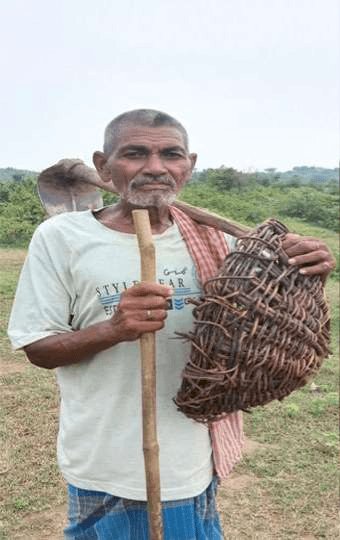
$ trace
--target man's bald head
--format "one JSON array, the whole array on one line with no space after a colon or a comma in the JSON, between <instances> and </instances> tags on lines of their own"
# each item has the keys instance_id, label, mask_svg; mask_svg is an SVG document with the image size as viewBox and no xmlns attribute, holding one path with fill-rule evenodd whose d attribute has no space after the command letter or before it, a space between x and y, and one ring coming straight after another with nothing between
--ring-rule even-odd
<instances>
[{"instance_id":1,"label":"man's bald head","mask_svg":"<svg viewBox=\"0 0 340 540\"><path fill-rule=\"evenodd\" d=\"M105 130L103 151L106 156L110 156L114 149L121 132L127 127L136 125L154 128L166 126L172 127L178 130L181 134L183 138L183 142L186 150L188 150L188 135L183 125L174 118L166 113L157 110L149 109L137 109L123 113L112 120L108 125Z\"/></svg>"}]
</instances>

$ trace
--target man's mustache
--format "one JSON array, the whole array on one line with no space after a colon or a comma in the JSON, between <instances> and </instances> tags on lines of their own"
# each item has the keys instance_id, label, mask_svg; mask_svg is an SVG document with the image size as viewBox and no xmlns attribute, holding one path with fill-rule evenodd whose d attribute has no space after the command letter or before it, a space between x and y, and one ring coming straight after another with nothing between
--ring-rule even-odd
<instances>
[{"instance_id":1,"label":"man's mustache","mask_svg":"<svg viewBox=\"0 0 340 540\"><path fill-rule=\"evenodd\" d=\"M162 184L163 184L170 187L174 189L176 188L176 182L171 177L167 176L157 177L156 176L151 179L150 177L146 178L144 177L136 178L132 180L129 186L129 189L135 189L141 187L145 185L152 185L153 183Z\"/></svg>"}]
</instances>

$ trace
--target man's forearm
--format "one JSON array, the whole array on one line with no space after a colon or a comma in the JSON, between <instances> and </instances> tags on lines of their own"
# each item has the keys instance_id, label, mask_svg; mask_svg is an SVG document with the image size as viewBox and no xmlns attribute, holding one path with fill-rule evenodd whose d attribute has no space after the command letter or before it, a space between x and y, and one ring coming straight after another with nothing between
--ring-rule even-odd
<instances>
[{"instance_id":1,"label":"man's forearm","mask_svg":"<svg viewBox=\"0 0 340 540\"><path fill-rule=\"evenodd\" d=\"M77 331L63 333L42 339L24 347L25 352L30 362L40 367L49 369L81 362L104 350L122 342L137 340L143 333L155 332L163 328L167 314L167 299L172 292L168 286L152 283L142 283L127 289L121 296L119 307L112 318Z\"/></svg>"},{"instance_id":2,"label":"man's forearm","mask_svg":"<svg viewBox=\"0 0 340 540\"><path fill-rule=\"evenodd\" d=\"M118 334L110 321L105 321L81 330L71 332L67 332L44 338L23 348L30 362L37 366L49 369L81 362L87 359L95 354L112 346L120 341Z\"/></svg>"}]
</instances>

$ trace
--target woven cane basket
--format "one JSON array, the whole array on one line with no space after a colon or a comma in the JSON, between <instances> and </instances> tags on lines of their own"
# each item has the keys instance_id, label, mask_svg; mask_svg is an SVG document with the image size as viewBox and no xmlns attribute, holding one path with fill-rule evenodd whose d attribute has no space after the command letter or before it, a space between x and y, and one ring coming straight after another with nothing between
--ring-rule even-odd
<instances>
[{"instance_id":1,"label":"woven cane basket","mask_svg":"<svg viewBox=\"0 0 340 540\"><path fill-rule=\"evenodd\" d=\"M274 220L269 220L247 235L238 239L235 250L227 256L218 275L204 284L204 297L197 301L191 300L197 305L194 309L195 327L191 334L178 334L191 341L191 356L183 372L182 384L174 401L180 410L187 416L200 422L211 422L221 419L225 414L238 410L246 411L253 407L265 404L275 399L281 400L294 390L305 385L309 378L318 370L329 351L330 334L329 329L329 312L320 277L307 277L299 273L298 268L288 265L286 256L281 247L281 240L288 231L284 225Z\"/></svg>"}]
</instances>

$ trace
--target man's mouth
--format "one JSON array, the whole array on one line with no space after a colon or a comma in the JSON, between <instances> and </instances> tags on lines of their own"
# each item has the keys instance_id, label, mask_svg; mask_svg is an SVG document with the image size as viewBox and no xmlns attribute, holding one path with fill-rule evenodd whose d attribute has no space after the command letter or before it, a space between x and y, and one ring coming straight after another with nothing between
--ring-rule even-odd
<instances>
[{"instance_id":1,"label":"man's mouth","mask_svg":"<svg viewBox=\"0 0 340 540\"><path fill-rule=\"evenodd\" d=\"M140 178L135 178L131 183L129 189L135 191L139 190L141 191L145 191L162 190L175 191L176 187L176 184L174 180L170 178L156 178L152 179Z\"/></svg>"},{"instance_id":2,"label":"man's mouth","mask_svg":"<svg viewBox=\"0 0 340 540\"><path fill-rule=\"evenodd\" d=\"M172 188L167 184L162 183L158 183L154 182L156 183L151 183L145 184L141 186L138 188L137 189L148 191L155 190L168 190Z\"/></svg>"}]
</instances>

